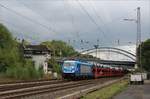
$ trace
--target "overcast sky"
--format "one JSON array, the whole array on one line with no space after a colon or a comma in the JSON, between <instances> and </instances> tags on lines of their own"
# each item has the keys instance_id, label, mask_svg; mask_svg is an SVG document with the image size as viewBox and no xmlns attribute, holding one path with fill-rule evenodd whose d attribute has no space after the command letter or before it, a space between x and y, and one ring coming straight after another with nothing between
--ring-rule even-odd
<instances>
[{"instance_id":1,"label":"overcast sky","mask_svg":"<svg viewBox=\"0 0 150 99\"><path fill-rule=\"evenodd\" d=\"M127 45L130 43L135 44L136 36L136 22L127 22L122 19L126 18L136 19L136 8L141 6L141 14L142 36L143 40L150 38L150 0L0 0L0 22L6 25L10 30L13 33L14 37L23 38L35 44L37 44L42 41L53 40L53 39L66 41L72 45L76 48L88 47L92 47L96 43L98 38L100 46L113 46L117 45L117 40L120 40L120 45Z\"/></svg>"}]
</instances>

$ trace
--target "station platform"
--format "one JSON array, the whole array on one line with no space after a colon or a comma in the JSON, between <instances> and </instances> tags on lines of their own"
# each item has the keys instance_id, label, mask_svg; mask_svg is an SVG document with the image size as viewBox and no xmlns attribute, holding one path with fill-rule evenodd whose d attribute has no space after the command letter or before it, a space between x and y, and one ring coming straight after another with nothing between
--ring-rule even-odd
<instances>
[{"instance_id":1,"label":"station platform","mask_svg":"<svg viewBox=\"0 0 150 99\"><path fill-rule=\"evenodd\" d=\"M127 89L119 94L113 97L113 99L150 99L150 80L146 80L144 84L145 85L129 85Z\"/></svg>"}]
</instances>

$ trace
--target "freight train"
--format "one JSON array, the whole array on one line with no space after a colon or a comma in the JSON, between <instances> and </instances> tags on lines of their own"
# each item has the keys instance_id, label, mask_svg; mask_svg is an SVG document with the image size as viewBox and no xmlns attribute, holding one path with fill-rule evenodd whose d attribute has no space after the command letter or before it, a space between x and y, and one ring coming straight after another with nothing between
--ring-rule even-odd
<instances>
[{"instance_id":1,"label":"freight train","mask_svg":"<svg viewBox=\"0 0 150 99\"><path fill-rule=\"evenodd\" d=\"M93 78L106 77L119 76L123 76L124 74L124 70L120 68L116 67L112 67L100 64L87 62L83 61L73 60L67 60L63 62L62 69L62 77L65 79L82 79Z\"/></svg>"}]
</instances>

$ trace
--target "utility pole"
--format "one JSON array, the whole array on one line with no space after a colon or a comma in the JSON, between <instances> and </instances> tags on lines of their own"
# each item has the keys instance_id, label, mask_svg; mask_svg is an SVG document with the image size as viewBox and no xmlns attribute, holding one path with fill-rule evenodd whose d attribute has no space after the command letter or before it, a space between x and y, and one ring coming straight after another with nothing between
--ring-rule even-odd
<instances>
[{"instance_id":1,"label":"utility pole","mask_svg":"<svg viewBox=\"0 0 150 99\"><path fill-rule=\"evenodd\" d=\"M136 47L138 47L140 45L141 41L141 18L140 20L141 15L140 11L140 7L138 7L137 10L137 39L136 44L137 42Z\"/></svg>"},{"instance_id":2,"label":"utility pole","mask_svg":"<svg viewBox=\"0 0 150 99\"><path fill-rule=\"evenodd\" d=\"M136 63L140 65L139 67L140 67L142 71L141 57L141 16L140 7L137 7L137 19L123 19L126 21L132 21L136 22L137 26L137 30L136 39ZM138 47L139 49L139 59L138 56Z\"/></svg>"},{"instance_id":3,"label":"utility pole","mask_svg":"<svg viewBox=\"0 0 150 99\"><path fill-rule=\"evenodd\" d=\"M138 7L137 10L137 39L136 43L137 41L136 48L136 52L137 62L139 65L142 71L141 57L141 18L140 7ZM139 49L139 59L138 56L138 47Z\"/></svg>"}]
</instances>

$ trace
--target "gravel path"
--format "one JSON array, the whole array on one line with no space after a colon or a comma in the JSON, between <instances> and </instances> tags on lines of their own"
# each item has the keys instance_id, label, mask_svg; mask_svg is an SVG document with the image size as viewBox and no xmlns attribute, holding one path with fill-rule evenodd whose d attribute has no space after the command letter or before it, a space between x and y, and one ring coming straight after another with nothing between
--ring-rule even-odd
<instances>
[{"instance_id":1,"label":"gravel path","mask_svg":"<svg viewBox=\"0 0 150 99\"><path fill-rule=\"evenodd\" d=\"M129 85L127 89L128 90L126 90L119 94L114 97L113 99L150 99L150 80L145 81L145 84L143 85Z\"/></svg>"}]
</instances>

